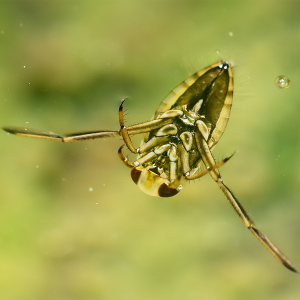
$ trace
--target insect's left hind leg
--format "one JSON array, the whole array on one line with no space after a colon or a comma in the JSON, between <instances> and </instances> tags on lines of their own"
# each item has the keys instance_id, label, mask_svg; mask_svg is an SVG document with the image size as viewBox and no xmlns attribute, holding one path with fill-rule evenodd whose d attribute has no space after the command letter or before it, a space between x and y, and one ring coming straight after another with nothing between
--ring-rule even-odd
<instances>
[{"instance_id":1,"label":"insect's left hind leg","mask_svg":"<svg viewBox=\"0 0 300 300\"><path fill-rule=\"evenodd\" d=\"M210 169L209 173L214 180L218 185L235 210L242 220L244 224L252 233L266 248L278 261L290 270L294 272L297 272L296 268L290 262L279 250L264 234L254 227L254 224L250 217L234 195L226 185L224 184L218 169L213 167L216 165L215 161L207 144L206 141L200 133L196 131L195 136L196 144L206 168Z\"/></svg>"}]
</instances>

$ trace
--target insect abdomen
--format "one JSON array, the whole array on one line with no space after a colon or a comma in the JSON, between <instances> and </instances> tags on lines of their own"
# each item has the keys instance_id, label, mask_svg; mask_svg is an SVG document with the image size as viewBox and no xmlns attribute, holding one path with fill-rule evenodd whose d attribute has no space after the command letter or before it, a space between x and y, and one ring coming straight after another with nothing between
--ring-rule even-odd
<instances>
[{"instance_id":1,"label":"insect abdomen","mask_svg":"<svg viewBox=\"0 0 300 300\"><path fill-rule=\"evenodd\" d=\"M162 197L171 197L175 195L179 192L177 189L170 188L166 183L166 180L162 178L154 173L142 167L137 167L139 168L132 168L131 173L131 178L143 192L151 196Z\"/></svg>"}]
</instances>

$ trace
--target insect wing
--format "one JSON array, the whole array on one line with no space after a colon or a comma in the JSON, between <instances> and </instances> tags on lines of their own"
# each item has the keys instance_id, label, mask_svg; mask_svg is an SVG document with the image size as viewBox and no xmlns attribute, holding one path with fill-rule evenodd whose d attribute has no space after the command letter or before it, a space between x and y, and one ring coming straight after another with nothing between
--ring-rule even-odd
<instances>
[{"instance_id":1,"label":"insect wing","mask_svg":"<svg viewBox=\"0 0 300 300\"><path fill-rule=\"evenodd\" d=\"M155 113L154 118L158 118L163 113L171 109L182 109L182 107L186 105L188 110L194 106L200 99L204 99L199 112L199 114L204 116L206 120L210 123L212 127L208 142L209 148L212 148L218 142L226 128L230 114L233 96L233 76L230 64L223 62L219 62L199 71L186 79L171 91L164 99Z\"/></svg>"}]
</instances>

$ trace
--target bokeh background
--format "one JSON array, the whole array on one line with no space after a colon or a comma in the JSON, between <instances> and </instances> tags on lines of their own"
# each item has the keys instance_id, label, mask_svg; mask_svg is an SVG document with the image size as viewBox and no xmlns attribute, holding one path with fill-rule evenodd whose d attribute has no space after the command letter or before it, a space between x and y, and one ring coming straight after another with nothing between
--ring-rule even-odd
<instances>
[{"instance_id":1,"label":"bokeh background","mask_svg":"<svg viewBox=\"0 0 300 300\"><path fill-rule=\"evenodd\" d=\"M218 160L237 151L233 159L221 169L224 182L230 187L261 230L300 268L300 158L300 131L299 127L300 95L300 64L299 60L300 28L300 1L49 1L11 1L0 1L0 125L12 125L53 131L59 134L98 129L118 130L118 109L121 99L128 95L126 123L131 124L149 120L165 95L190 74L221 59L229 60L234 66L235 86L234 103L228 128L213 153ZM278 300L300 299L299 277L281 266L246 229L210 176L186 184L181 193L171 199L153 198L142 193L131 180L129 171L118 158L117 149L122 143L120 138L65 144L17 137L1 132L0 175L0 298L7 300L23 299L66 300L122 299L138 300L163 299ZM287 75L291 81L289 89L279 89L274 82L277 75Z\"/></svg>"}]
</instances>

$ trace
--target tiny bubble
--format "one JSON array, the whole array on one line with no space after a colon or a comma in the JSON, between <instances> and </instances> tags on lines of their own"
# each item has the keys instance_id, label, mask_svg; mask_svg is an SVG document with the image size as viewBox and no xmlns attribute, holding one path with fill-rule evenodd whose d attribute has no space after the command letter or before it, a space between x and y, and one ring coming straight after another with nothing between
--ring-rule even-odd
<instances>
[{"instance_id":1,"label":"tiny bubble","mask_svg":"<svg viewBox=\"0 0 300 300\"><path fill-rule=\"evenodd\" d=\"M24 64L23 68L25 69L26 67Z\"/></svg>"},{"instance_id":2,"label":"tiny bubble","mask_svg":"<svg viewBox=\"0 0 300 300\"><path fill-rule=\"evenodd\" d=\"M105 186L105 184L102 185Z\"/></svg>"},{"instance_id":3,"label":"tiny bubble","mask_svg":"<svg viewBox=\"0 0 300 300\"><path fill-rule=\"evenodd\" d=\"M233 37L231 36L233 36L233 32L229 32L229 36Z\"/></svg>"},{"instance_id":4,"label":"tiny bubble","mask_svg":"<svg viewBox=\"0 0 300 300\"><path fill-rule=\"evenodd\" d=\"M100 203L95 203L98 204Z\"/></svg>"},{"instance_id":5,"label":"tiny bubble","mask_svg":"<svg viewBox=\"0 0 300 300\"><path fill-rule=\"evenodd\" d=\"M26 122L27 125L29 122Z\"/></svg>"},{"instance_id":6,"label":"tiny bubble","mask_svg":"<svg viewBox=\"0 0 300 300\"><path fill-rule=\"evenodd\" d=\"M285 89L289 87L290 85L290 80L287 76L282 75L278 76L275 80L275 83L277 87L281 89Z\"/></svg>"},{"instance_id":7,"label":"tiny bubble","mask_svg":"<svg viewBox=\"0 0 300 300\"><path fill-rule=\"evenodd\" d=\"M36 165L36 168L39 168L39 165Z\"/></svg>"},{"instance_id":8,"label":"tiny bubble","mask_svg":"<svg viewBox=\"0 0 300 300\"><path fill-rule=\"evenodd\" d=\"M20 23L20 27L23 27L23 23Z\"/></svg>"},{"instance_id":9,"label":"tiny bubble","mask_svg":"<svg viewBox=\"0 0 300 300\"><path fill-rule=\"evenodd\" d=\"M65 181L65 178L62 178L62 181Z\"/></svg>"},{"instance_id":10,"label":"tiny bubble","mask_svg":"<svg viewBox=\"0 0 300 300\"><path fill-rule=\"evenodd\" d=\"M90 186L89 191L92 192L93 190L92 186L91 188Z\"/></svg>"}]
</instances>

